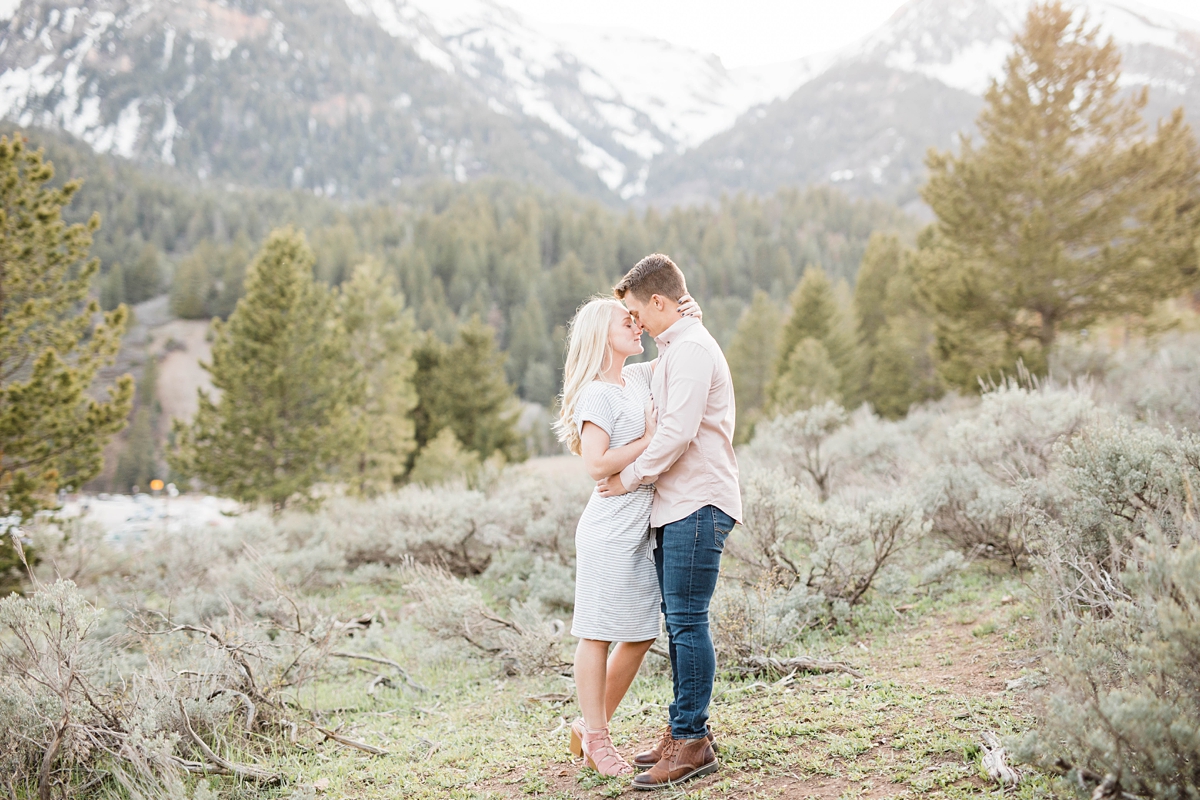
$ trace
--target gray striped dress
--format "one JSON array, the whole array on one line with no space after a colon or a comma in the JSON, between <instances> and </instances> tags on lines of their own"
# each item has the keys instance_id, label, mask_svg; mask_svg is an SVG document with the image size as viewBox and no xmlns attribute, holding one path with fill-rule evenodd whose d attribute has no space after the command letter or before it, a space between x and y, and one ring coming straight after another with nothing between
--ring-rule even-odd
<instances>
[{"instance_id":1,"label":"gray striped dress","mask_svg":"<svg viewBox=\"0 0 1200 800\"><path fill-rule=\"evenodd\" d=\"M576 534L576 591L572 632L573 637L614 642L639 642L657 638L660 625L660 597L649 534L649 519L655 489L648 484L622 496L605 498L594 491L579 521ZM592 422L610 434L610 447L621 447L641 437L645 431L645 405L650 396L651 367L649 363L628 365L623 369L624 387L596 380L582 392L573 418L580 431L585 422Z\"/></svg>"}]
</instances>

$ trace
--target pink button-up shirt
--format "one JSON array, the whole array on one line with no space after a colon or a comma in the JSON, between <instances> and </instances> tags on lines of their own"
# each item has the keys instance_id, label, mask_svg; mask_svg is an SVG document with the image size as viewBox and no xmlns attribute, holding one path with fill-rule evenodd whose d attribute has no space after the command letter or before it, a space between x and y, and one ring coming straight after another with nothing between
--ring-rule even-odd
<instances>
[{"instance_id":1,"label":"pink button-up shirt","mask_svg":"<svg viewBox=\"0 0 1200 800\"><path fill-rule=\"evenodd\" d=\"M660 353L650 386L658 413L658 427L648 447L620 476L624 487L630 490L644 484L656 484L650 523L655 528L683 519L706 505L713 505L740 522L742 513L737 463L734 452L735 399L729 367L717 342L698 320L685 316L655 338Z\"/></svg>"}]
</instances>

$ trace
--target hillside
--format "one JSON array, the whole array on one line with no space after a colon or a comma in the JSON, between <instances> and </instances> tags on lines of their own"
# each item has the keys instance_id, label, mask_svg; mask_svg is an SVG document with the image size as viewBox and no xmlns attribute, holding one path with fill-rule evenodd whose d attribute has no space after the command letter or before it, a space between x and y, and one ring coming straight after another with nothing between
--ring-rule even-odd
<instances>
[{"instance_id":1,"label":"hillside","mask_svg":"<svg viewBox=\"0 0 1200 800\"><path fill-rule=\"evenodd\" d=\"M373 0L274 2L263 0L134 3L130 0L26 0L11 5L0 38L0 115L28 125L62 129L87 141L98 152L177 168L193 176L241 185L304 188L320 195L366 197L390 192L407 182L441 177L461 181L496 175L556 191L569 190L612 201L642 193L649 164L658 154L692 146L730 125L750 106L789 93L811 71L806 62L729 73L715 57L624 31L539 31L508 9L486 0L456 3Z\"/></svg>"},{"instance_id":2,"label":"hillside","mask_svg":"<svg viewBox=\"0 0 1200 800\"><path fill-rule=\"evenodd\" d=\"M605 194L598 176L578 163L567 140L544 123L489 108L487 99L421 56L418 47L385 31L377 21L363 18L344 5L311 0L220 4L206 0L187 4L111 1L62 3L25 0L0 32L0 112L25 125L60 128L83 139L96 150L148 164L166 164L193 176L241 185L304 188L317 194L363 196L381 193L412 179L498 175L555 189Z\"/></svg>"}]
</instances>

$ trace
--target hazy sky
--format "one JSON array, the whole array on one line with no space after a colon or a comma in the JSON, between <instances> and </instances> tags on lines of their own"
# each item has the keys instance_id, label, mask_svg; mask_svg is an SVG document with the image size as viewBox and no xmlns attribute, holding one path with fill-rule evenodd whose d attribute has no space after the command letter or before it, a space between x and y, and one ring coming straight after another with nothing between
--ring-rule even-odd
<instances>
[{"instance_id":1,"label":"hazy sky","mask_svg":"<svg viewBox=\"0 0 1200 800\"><path fill-rule=\"evenodd\" d=\"M902 4L900 0L594 0L500 0L533 20L554 23L572 23L625 27L653 35L669 41L719 55L727 67L778 62L846 45L883 23ZM1200 20L1200 0L1141 0L1143 4Z\"/></svg>"}]
</instances>

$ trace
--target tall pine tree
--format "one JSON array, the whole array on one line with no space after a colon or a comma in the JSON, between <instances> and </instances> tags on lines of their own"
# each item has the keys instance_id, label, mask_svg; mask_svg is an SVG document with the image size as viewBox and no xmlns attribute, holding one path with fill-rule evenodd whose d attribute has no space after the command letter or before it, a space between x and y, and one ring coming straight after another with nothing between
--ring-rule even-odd
<instances>
[{"instance_id":1,"label":"tall pine tree","mask_svg":"<svg viewBox=\"0 0 1200 800\"><path fill-rule=\"evenodd\" d=\"M363 379L353 359L349 359L346 335L330 292L312 280L314 258L302 235L290 228L272 232L246 273L245 294L226 323L215 321L212 362L206 367L219 394L215 397L200 391L199 408L191 424L174 423L177 443L171 465L182 474L194 476L223 494L245 502L265 501L279 511L294 497L308 495L312 487L345 462L357 443L348 420L350 409L362 402Z\"/></svg>"},{"instance_id":2,"label":"tall pine tree","mask_svg":"<svg viewBox=\"0 0 1200 800\"><path fill-rule=\"evenodd\" d=\"M737 402L737 426L734 440L739 443L749 441L755 424L762 414L767 402L767 390L775 367L782 323L780 310L765 291L756 292L750 305L743 313L738 323L735 335L727 354Z\"/></svg>"},{"instance_id":3,"label":"tall pine tree","mask_svg":"<svg viewBox=\"0 0 1200 800\"><path fill-rule=\"evenodd\" d=\"M411 315L405 308L404 297L397 292L394 277L385 275L379 263L370 260L355 267L349 280L342 285L339 300L340 315L348 339L349 355L364 382L361 401L350 408L349 422L356 444L343 471L345 480L355 493L370 495L388 490L404 476L408 459L415 447L414 426L411 414L417 402L413 380L415 365L412 355L415 338Z\"/></svg>"},{"instance_id":4,"label":"tall pine tree","mask_svg":"<svg viewBox=\"0 0 1200 800\"><path fill-rule=\"evenodd\" d=\"M881 415L893 418L902 417L913 403L939 396L940 388L932 356L932 327L914 292L910 267L911 255L895 235L876 233L869 240L857 277L853 302L857 323L858 340L864 357L864 376L863 397Z\"/></svg>"},{"instance_id":5,"label":"tall pine tree","mask_svg":"<svg viewBox=\"0 0 1200 800\"><path fill-rule=\"evenodd\" d=\"M415 378L419 403L414 412L417 445L423 448L433 441L444 428L450 428L461 445L486 460L498 451L509 461L523 460L528 455L516 426L519 407L512 388L505 379L503 354L496 348L492 329L476 319L459 328L455 343L447 345L428 334L415 353L417 372Z\"/></svg>"},{"instance_id":6,"label":"tall pine tree","mask_svg":"<svg viewBox=\"0 0 1200 800\"><path fill-rule=\"evenodd\" d=\"M1035 373L1045 371L1050 350L1059 332L1079 330L1109 315L1148 313L1154 303L1197 281L1196 239L1200 221L1200 153L1180 109L1149 135L1142 117L1147 97L1145 90L1128 97L1120 85L1120 56L1117 46L1059 2L1034 5L1005 65L1004 77L989 88L979 120L980 144L964 137L959 154L931 151L927 161L931 177L921 193L938 218L916 264L919 291L936 314L938 370L949 384L966 389L977 388L979 377L1013 371L1019 359Z\"/></svg>"},{"instance_id":7,"label":"tall pine tree","mask_svg":"<svg viewBox=\"0 0 1200 800\"><path fill-rule=\"evenodd\" d=\"M839 304L837 294L823 270L810 266L792 294L790 315L782 330L773 379L767 390L771 413L784 413L831 399L849 405L857 401L861 393L861 362L849 317Z\"/></svg>"},{"instance_id":8,"label":"tall pine tree","mask_svg":"<svg viewBox=\"0 0 1200 800\"><path fill-rule=\"evenodd\" d=\"M98 369L114 360L129 315L123 305L101 316L98 303L89 297L89 287L99 270L98 260L87 258L93 235L100 223L96 215L86 224L65 225L61 214L81 186L73 180L56 189L48 187L54 168L16 136L0 138L0 516L28 515L57 504L56 491L66 487L78 487L101 471L101 451L110 437L124 426L132 404L134 381L126 374L108 387L105 400L95 398ZM0 585L9 583L17 557L7 536L0 534Z\"/></svg>"},{"instance_id":9,"label":"tall pine tree","mask_svg":"<svg viewBox=\"0 0 1200 800\"><path fill-rule=\"evenodd\" d=\"M78 487L100 472L102 449L110 436L123 428L132 405L134 382L127 374L108 388L108 399L100 402L91 395L100 366L113 363L129 315L123 305L103 315L87 291L100 265L88 256L92 234L100 224L96 215L86 224L65 225L61 213L81 186L74 180L57 189L46 186L53 176L53 166L43 161L40 153L27 150L21 137L0 137L0 515L31 513L56 503L55 492L65 486Z\"/></svg>"}]
</instances>

